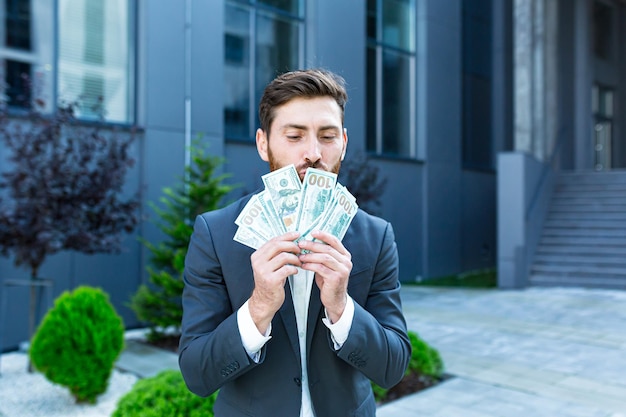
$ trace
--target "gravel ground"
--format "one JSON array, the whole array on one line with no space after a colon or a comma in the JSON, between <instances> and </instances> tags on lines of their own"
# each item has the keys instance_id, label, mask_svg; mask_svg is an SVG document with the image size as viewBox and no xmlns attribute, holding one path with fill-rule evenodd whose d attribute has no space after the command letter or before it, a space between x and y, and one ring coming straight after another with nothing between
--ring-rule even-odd
<instances>
[{"instance_id":1,"label":"gravel ground","mask_svg":"<svg viewBox=\"0 0 626 417\"><path fill-rule=\"evenodd\" d=\"M72 396L66 388L50 383L41 373L27 373L27 355L19 352L3 354L0 360L0 417L109 417L116 408L117 402L133 385L137 380L136 376L114 370L109 381L109 389L99 397L95 405L76 404Z\"/></svg>"}]
</instances>

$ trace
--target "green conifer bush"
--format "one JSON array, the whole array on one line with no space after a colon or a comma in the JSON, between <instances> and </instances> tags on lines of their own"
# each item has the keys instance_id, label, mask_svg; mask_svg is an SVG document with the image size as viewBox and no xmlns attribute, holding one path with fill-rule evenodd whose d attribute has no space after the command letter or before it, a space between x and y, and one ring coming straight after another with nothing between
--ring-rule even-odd
<instances>
[{"instance_id":1,"label":"green conifer bush","mask_svg":"<svg viewBox=\"0 0 626 417\"><path fill-rule=\"evenodd\" d=\"M222 183L228 178L228 174L216 175L216 171L223 162L223 159L206 153L196 144L191 147L192 164L186 168L186 174L182 181L173 188L165 188L161 200L162 206L151 205L159 218L156 224L166 237L163 241L155 244L144 240L145 245L151 252L150 265L147 269L149 276L149 283L140 286L131 299L130 306L140 320L149 324L150 330L148 338L153 341L161 339L166 335L165 328L179 329L182 318L182 299L184 262L196 215L219 208L223 198L237 186Z\"/></svg>"},{"instance_id":2,"label":"green conifer bush","mask_svg":"<svg viewBox=\"0 0 626 417\"><path fill-rule=\"evenodd\" d=\"M78 403L95 403L98 396L106 391L114 363L120 354L124 344L124 327L122 319L111 304L108 295L101 289L81 285L72 292L66 291L56 299L53 308L48 311L32 340L29 353L33 364L49 381L67 387Z\"/></svg>"},{"instance_id":3,"label":"green conifer bush","mask_svg":"<svg viewBox=\"0 0 626 417\"><path fill-rule=\"evenodd\" d=\"M132 389L119 400L117 408L111 417L214 417L213 408L217 393L205 398L194 395L186 387L180 371L166 370L153 377L140 380L134 385Z\"/></svg>"}]
</instances>

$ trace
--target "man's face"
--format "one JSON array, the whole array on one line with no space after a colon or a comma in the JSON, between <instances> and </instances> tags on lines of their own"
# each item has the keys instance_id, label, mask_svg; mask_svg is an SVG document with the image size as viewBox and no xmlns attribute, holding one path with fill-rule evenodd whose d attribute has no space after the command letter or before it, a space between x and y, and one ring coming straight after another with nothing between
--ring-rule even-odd
<instances>
[{"instance_id":1,"label":"man's face","mask_svg":"<svg viewBox=\"0 0 626 417\"><path fill-rule=\"evenodd\" d=\"M256 141L259 154L264 161L268 162L272 171L294 163L302 182L308 166L331 172L338 173L342 161L346 151L347 141L347 135L342 125L340 107L332 97L317 97L313 98L296 98L277 108L275 112L275 117L270 128L270 138L264 130L258 129L256 135Z\"/></svg>"}]
</instances>

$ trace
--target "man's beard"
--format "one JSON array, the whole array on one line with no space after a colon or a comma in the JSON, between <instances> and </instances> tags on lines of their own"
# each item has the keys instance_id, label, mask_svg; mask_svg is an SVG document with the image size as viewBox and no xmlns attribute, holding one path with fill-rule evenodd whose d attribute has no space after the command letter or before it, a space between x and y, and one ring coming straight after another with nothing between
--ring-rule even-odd
<instances>
[{"instance_id":1,"label":"man's beard","mask_svg":"<svg viewBox=\"0 0 626 417\"><path fill-rule=\"evenodd\" d=\"M314 163L306 162L296 166L296 169L298 173L308 168L315 168L334 173L338 175L340 170L341 164L341 158L334 166L329 169L327 165L322 163L318 161ZM274 157L270 147L268 145L268 155L269 165L270 171L274 171L284 167L278 163L278 161ZM304 178L300 178L301 182Z\"/></svg>"}]
</instances>

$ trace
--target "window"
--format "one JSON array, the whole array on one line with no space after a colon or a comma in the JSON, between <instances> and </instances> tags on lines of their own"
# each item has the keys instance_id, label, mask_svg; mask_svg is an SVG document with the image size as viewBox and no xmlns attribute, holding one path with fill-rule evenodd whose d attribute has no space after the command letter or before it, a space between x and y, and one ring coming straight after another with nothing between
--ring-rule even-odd
<instances>
[{"instance_id":1,"label":"window","mask_svg":"<svg viewBox=\"0 0 626 417\"><path fill-rule=\"evenodd\" d=\"M595 122L594 131L594 166L596 171L610 170L616 163L615 157L617 153L613 152L615 136L613 128L615 90L610 87L597 84L594 84L592 91L592 111L594 115Z\"/></svg>"},{"instance_id":2,"label":"window","mask_svg":"<svg viewBox=\"0 0 626 417\"><path fill-rule=\"evenodd\" d=\"M133 19L132 0L58 0L58 46L57 97L59 102L79 102L78 117L85 119L96 119L103 116L106 121L118 123L132 123L134 118L134 75L132 23Z\"/></svg>"},{"instance_id":3,"label":"window","mask_svg":"<svg viewBox=\"0 0 626 417\"><path fill-rule=\"evenodd\" d=\"M494 155L491 123L492 122L492 19L491 0L463 0L462 31L462 57L463 87L462 118L463 122L462 143L463 166L467 169L490 170L494 168Z\"/></svg>"},{"instance_id":4,"label":"window","mask_svg":"<svg viewBox=\"0 0 626 417\"><path fill-rule=\"evenodd\" d=\"M36 101L38 111L52 112L58 103L79 101L80 105L77 116L84 119L93 119L103 116L106 121L121 123L132 123L134 114L134 73L132 24L134 0L68 0L46 1L24 0L3 0L0 4L0 99L12 109L30 109Z\"/></svg>"},{"instance_id":5,"label":"window","mask_svg":"<svg viewBox=\"0 0 626 417\"><path fill-rule=\"evenodd\" d=\"M301 0L232 0L227 2L225 16L224 55L225 68L224 121L226 138L250 141L254 138L254 133L258 125L257 107L265 85L280 73L299 68L303 60L303 7Z\"/></svg>"},{"instance_id":6,"label":"window","mask_svg":"<svg viewBox=\"0 0 626 417\"><path fill-rule=\"evenodd\" d=\"M416 17L415 0L367 0L367 34L368 38L367 61L367 149L370 153L416 158L415 131L415 43Z\"/></svg>"},{"instance_id":7,"label":"window","mask_svg":"<svg viewBox=\"0 0 626 417\"><path fill-rule=\"evenodd\" d=\"M50 69L51 45L45 41L53 36L51 32L46 30L48 26L42 20L40 14L34 14L32 0L4 0L0 5L0 30L1 34L0 53L0 72L1 100L12 109L30 109L35 93L38 99L50 94L42 83L44 79L44 68ZM47 55L41 52L46 45L50 47Z\"/></svg>"},{"instance_id":8,"label":"window","mask_svg":"<svg viewBox=\"0 0 626 417\"><path fill-rule=\"evenodd\" d=\"M612 57L613 53L612 49L613 45L613 11L611 6L600 1L593 1L592 12L592 23L593 45L593 50L594 54L597 58L609 61Z\"/></svg>"}]
</instances>

